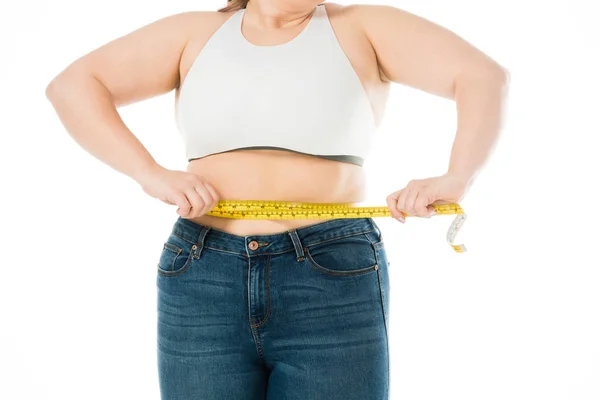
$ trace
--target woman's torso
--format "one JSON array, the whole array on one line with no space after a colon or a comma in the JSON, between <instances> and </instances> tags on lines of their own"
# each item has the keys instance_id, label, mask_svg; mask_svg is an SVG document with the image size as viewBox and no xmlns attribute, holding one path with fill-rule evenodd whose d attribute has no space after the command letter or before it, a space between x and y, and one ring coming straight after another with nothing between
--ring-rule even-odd
<instances>
[{"instance_id":1,"label":"woman's torso","mask_svg":"<svg viewBox=\"0 0 600 400\"><path fill-rule=\"evenodd\" d=\"M362 202L365 196L366 182L363 168L355 164L319 158L289 151L271 150L237 150L215 154L190 161L186 170L202 177L216 188L221 200L238 199L248 199L315 202ZM355 10L351 7L345 7L335 4L325 4L327 13L339 44L350 62L368 97L376 124L380 123L387 98L389 86L381 80L375 53L365 35L357 28ZM323 220L257 220L227 219L205 215L191 220L225 231L240 235L271 233L315 223ZM185 83L186 77L198 55L211 37L233 13L220 13L216 12L199 16L198 31L184 50L180 64L181 83ZM275 33L263 34L244 25L243 33L247 40L258 45L273 46L293 40L305 27L306 22L298 26Z\"/></svg>"}]
</instances>

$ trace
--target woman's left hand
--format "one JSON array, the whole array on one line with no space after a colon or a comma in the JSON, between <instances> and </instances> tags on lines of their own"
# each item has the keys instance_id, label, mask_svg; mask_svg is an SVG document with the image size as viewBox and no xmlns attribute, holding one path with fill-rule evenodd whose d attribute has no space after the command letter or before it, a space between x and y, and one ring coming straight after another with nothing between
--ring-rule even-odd
<instances>
[{"instance_id":1,"label":"woman's left hand","mask_svg":"<svg viewBox=\"0 0 600 400\"><path fill-rule=\"evenodd\" d=\"M440 176L424 179L411 180L405 187L387 196L387 205L393 217L403 223L405 222L405 215L424 217L430 217L435 211L431 204L443 204L458 203L463 197L467 189L468 185L467 179L457 174L449 173Z\"/></svg>"}]
</instances>

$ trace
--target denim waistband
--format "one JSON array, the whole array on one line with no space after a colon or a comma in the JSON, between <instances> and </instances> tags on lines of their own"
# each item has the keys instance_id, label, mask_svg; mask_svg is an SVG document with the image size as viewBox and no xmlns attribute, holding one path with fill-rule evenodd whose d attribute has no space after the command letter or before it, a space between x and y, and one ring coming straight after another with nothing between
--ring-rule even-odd
<instances>
[{"instance_id":1,"label":"denim waistband","mask_svg":"<svg viewBox=\"0 0 600 400\"><path fill-rule=\"evenodd\" d=\"M287 252L295 250L300 257L302 253L302 247L306 247L332 239L375 231L380 235L380 229L372 218L352 218L330 219L303 227L290 229L276 233L266 234L237 235L183 218L179 216L173 225L172 233L193 244L197 244L202 247L206 246L221 250L252 256Z\"/></svg>"}]
</instances>

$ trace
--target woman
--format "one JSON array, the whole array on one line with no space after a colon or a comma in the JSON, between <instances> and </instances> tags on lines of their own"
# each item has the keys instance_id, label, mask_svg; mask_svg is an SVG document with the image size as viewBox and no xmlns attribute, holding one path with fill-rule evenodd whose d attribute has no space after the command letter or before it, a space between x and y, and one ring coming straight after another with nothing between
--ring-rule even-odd
<instances>
[{"instance_id":1,"label":"woman","mask_svg":"<svg viewBox=\"0 0 600 400\"><path fill-rule=\"evenodd\" d=\"M490 151L500 128L502 103L507 81L506 70L455 34L420 17L390 6L321 4L315 0L234 0L217 12L188 12L166 17L112 41L73 62L49 84L46 93L71 136L92 155L135 180L147 194L175 206L179 215L163 247L157 270L158 308L158 367L162 399L383 399L389 396L387 324L389 298L388 263L380 230L371 218L318 220L256 220L228 219L205 215L222 199L248 199L354 203L364 201L365 183L362 167L374 132L381 121L390 83L400 83L457 101L458 126L447 172L434 178L414 180L386 198L393 217L404 223L404 215L431 216L433 202L458 202L464 195ZM116 108L176 89L177 124L185 140L188 171L170 170L158 165L120 118Z\"/></svg>"}]
</instances>

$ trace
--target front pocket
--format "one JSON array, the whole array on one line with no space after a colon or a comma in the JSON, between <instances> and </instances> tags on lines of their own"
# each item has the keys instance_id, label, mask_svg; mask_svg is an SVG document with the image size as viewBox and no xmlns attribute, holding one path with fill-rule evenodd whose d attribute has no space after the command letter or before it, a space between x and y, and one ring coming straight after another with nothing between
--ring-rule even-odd
<instances>
[{"instance_id":1,"label":"front pocket","mask_svg":"<svg viewBox=\"0 0 600 400\"><path fill-rule=\"evenodd\" d=\"M329 241L309 246L303 248L307 261L320 272L328 275L339 276L354 276L369 273L378 269L376 250L370 240L364 234L360 234L347 237L334 239Z\"/></svg>"},{"instance_id":2,"label":"front pocket","mask_svg":"<svg viewBox=\"0 0 600 400\"><path fill-rule=\"evenodd\" d=\"M157 267L157 270L160 275L167 276L175 276L181 274L187 270L192 261L193 256L197 248L197 246L190 243L171 234L164 244Z\"/></svg>"}]
</instances>

